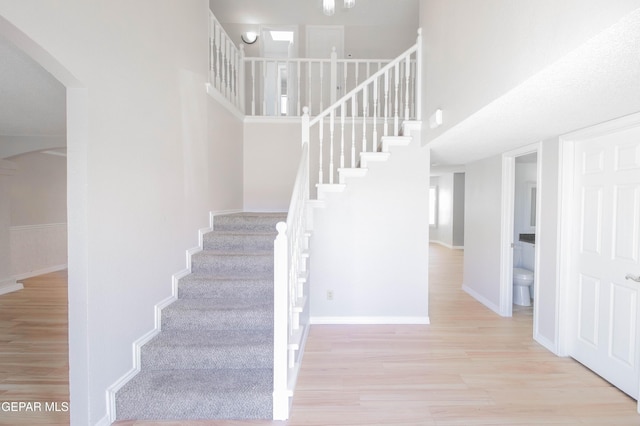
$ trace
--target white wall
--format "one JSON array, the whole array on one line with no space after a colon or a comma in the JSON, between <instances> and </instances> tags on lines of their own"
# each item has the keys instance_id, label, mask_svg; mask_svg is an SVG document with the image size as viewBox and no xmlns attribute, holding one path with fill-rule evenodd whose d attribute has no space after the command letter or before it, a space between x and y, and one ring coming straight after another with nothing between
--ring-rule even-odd
<instances>
[{"instance_id":1,"label":"white wall","mask_svg":"<svg viewBox=\"0 0 640 426\"><path fill-rule=\"evenodd\" d=\"M112 1L22 1L0 0L0 15L7 21L0 31L16 33L7 20L31 41L30 47L52 66L54 75L66 75L74 88L68 90L69 174L69 259L71 420L74 425L97 424L106 415L105 390L132 367L132 342L154 327L153 306L171 294L171 274L184 269L184 251L197 245L197 229L207 226L209 210L242 208L242 126L213 106L205 92L207 69L207 23L208 5L206 0L172 1L168 0Z\"/></svg>"},{"instance_id":2,"label":"white wall","mask_svg":"<svg viewBox=\"0 0 640 426\"><path fill-rule=\"evenodd\" d=\"M315 323L418 323L428 321L428 242L429 238L428 213L429 157L428 149L420 148L420 141L417 137L411 147L395 148L389 162L369 164L367 177L349 179L345 192L328 196L326 208L314 210L314 232L311 238L310 293L311 300L310 315ZM327 300L327 292L333 293L333 300Z\"/></svg>"},{"instance_id":3,"label":"white wall","mask_svg":"<svg viewBox=\"0 0 640 426\"><path fill-rule=\"evenodd\" d=\"M494 156L465 165L465 248L463 282L463 289L475 297L495 312L499 312L500 308L501 216L501 197L500 190L502 182L502 156Z\"/></svg>"},{"instance_id":4,"label":"white wall","mask_svg":"<svg viewBox=\"0 0 640 426\"><path fill-rule=\"evenodd\" d=\"M434 130L427 130L423 137L430 141L563 56L640 6L640 0L565 0L561 2L553 0L486 0L481 2L473 0L420 0L420 24L424 32L425 91L429 93L424 96L423 110L426 118L437 108L443 109L445 118L443 126Z\"/></svg>"},{"instance_id":5,"label":"white wall","mask_svg":"<svg viewBox=\"0 0 640 426\"><path fill-rule=\"evenodd\" d=\"M285 120L278 122L273 121L267 122L246 122L244 128L244 208L248 211L287 211L301 154L301 125L299 120Z\"/></svg>"}]
</instances>

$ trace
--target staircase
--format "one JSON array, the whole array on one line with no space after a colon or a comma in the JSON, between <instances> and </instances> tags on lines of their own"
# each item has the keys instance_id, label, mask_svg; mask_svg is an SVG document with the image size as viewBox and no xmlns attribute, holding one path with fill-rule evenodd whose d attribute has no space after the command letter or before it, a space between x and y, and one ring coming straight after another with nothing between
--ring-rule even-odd
<instances>
[{"instance_id":1,"label":"staircase","mask_svg":"<svg viewBox=\"0 0 640 426\"><path fill-rule=\"evenodd\" d=\"M161 311L161 332L141 348L141 371L116 393L117 420L132 419L194 420L199 419L271 419L273 407L273 295L274 269L273 250L277 222L286 220L285 213L239 213L214 217L214 231L203 235L203 250L192 257L191 274L181 279L178 285L178 299Z\"/></svg>"}]
</instances>

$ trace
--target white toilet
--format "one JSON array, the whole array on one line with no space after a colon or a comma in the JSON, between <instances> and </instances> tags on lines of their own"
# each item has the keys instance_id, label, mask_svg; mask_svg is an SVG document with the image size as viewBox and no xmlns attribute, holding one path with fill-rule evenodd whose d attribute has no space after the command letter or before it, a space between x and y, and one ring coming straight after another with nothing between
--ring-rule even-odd
<instances>
[{"instance_id":1,"label":"white toilet","mask_svg":"<svg viewBox=\"0 0 640 426\"><path fill-rule=\"evenodd\" d=\"M530 288L534 280L533 272L529 270L521 268L513 268L513 303L522 306L531 306Z\"/></svg>"}]
</instances>

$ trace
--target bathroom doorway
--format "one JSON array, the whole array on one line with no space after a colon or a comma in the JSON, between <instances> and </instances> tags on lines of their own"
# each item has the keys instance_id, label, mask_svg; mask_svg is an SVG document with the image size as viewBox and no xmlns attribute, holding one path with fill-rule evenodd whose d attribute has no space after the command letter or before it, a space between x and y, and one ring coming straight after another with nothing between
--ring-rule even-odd
<instances>
[{"instance_id":1,"label":"bathroom doorway","mask_svg":"<svg viewBox=\"0 0 640 426\"><path fill-rule=\"evenodd\" d=\"M515 315L533 315L534 328L536 327L538 315L538 307L535 302L538 288L538 247L535 243L536 237L540 230L536 224L540 210L539 193L540 162L537 155L540 151L540 144L534 144L503 154L501 257L500 312L502 316L509 317ZM514 267L533 273L533 282L529 290L529 295L531 306L514 305ZM521 293L519 299L526 297Z\"/></svg>"},{"instance_id":2,"label":"bathroom doorway","mask_svg":"<svg viewBox=\"0 0 640 426\"><path fill-rule=\"evenodd\" d=\"M514 273L513 315L533 315L533 305L535 301L535 285L529 281L534 280L535 258L536 225L537 187L537 152L515 157L514 190L513 252L512 265Z\"/></svg>"}]
</instances>

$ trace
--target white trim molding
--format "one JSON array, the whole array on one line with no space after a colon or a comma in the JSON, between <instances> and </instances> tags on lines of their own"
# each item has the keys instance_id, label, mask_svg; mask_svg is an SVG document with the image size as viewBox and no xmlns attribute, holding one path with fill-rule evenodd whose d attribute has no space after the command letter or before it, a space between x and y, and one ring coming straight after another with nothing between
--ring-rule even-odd
<instances>
[{"instance_id":1,"label":"white trim molding","mask_svg":"<svg viewBox=\"0 0 640 426\"><path fill-rule=\"evenodd\" d=\"M500 311L500 307L493 303L483 296L471 288L466 285L463 285L462 288L465 292L478 301L491 310L497 314L502 316Z\"/></svg>"},{"instance_id":2,"label":"white trim molding","mask_svg":"<svg viewBox=\"0 0 640 426\"><path fill-rule=\"evenodd\" d=\"M18 284L14 278L11 278L0 281L0 295L9 293L23 289L23 284L19 283Z\"/></svg>"}]
</instances>

